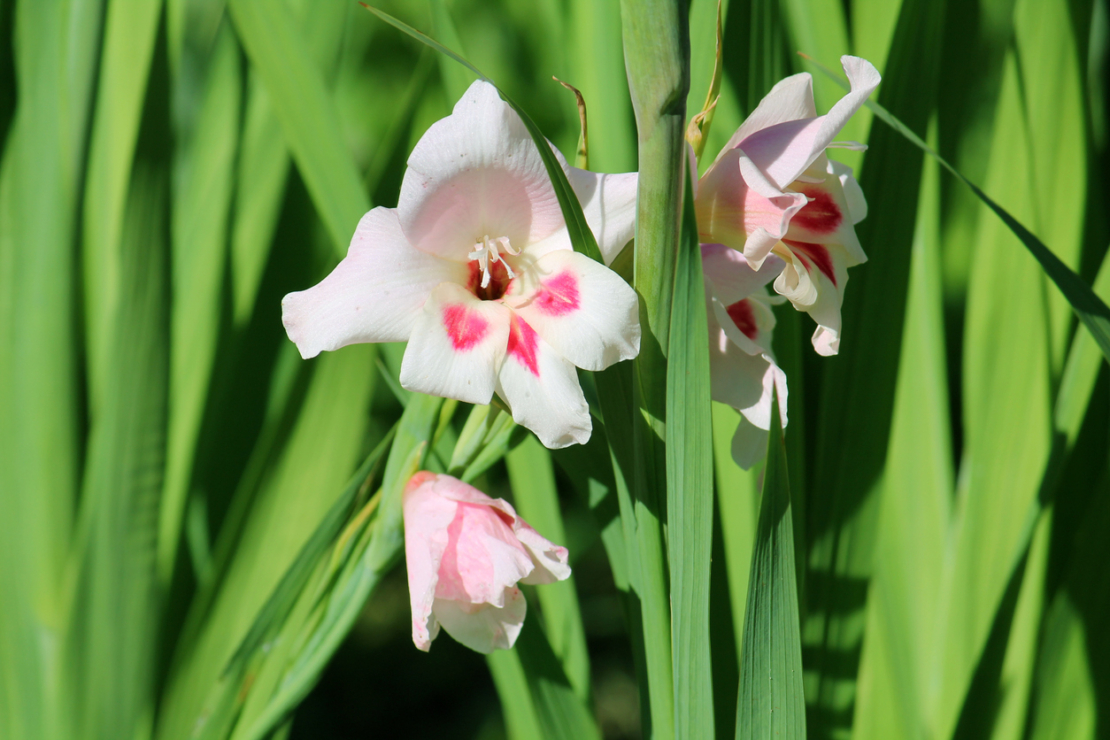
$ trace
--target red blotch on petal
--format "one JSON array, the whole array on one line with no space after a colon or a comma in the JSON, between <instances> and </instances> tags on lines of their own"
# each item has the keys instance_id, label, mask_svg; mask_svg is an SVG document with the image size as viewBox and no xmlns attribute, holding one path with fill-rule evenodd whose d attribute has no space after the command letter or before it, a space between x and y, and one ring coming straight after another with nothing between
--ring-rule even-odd
<instances>
[{"instance_id":1,"label":"red blotch on petal","mask_svg":"<svg viewBox=\"0 0 1110 740\"><path fill-rule=\"evenodd\" d=\"M561 316L574 311L580 307L578 283L577 277L571 272L565 271L548 280L542 282L541 287L534 299L536 308L549 316Z\"/></svg>"},{"instance_id":2,"label":"red blotch on petal","mask_svg":"<svg viewBox=\"0 0 1110 740\"><path fill-rule=\"evenodd\" d=\"M834 233L843 221L843 215L840 208L826 189L815 187L801 189L802 193L807 196L810 200L793 218L791 222L810 232L820 234Z\"/></svg>"},{"instance_id":3,"label":"red blotch on petal","mask_svg":"<svg viewBox=\"0 0 1110 740\"><path fill-rule=\"evenodd\" d=\"M837 283L832 259L826 247L820 244L783 239L783 242L788 245L809 269L809 265L806 257L816 265L820 271L826 275L835 287Z\"/></svg>"},{"instance_id":4,"label":"red blotch on petal","mask_svg":"<svg viewBox=\"0 0 1110 740\"><path fill-rule=\"evenodd\" d=\"M443 323L454 348L459 351L466 351L471 349L479 343L488 333L489 325L488 321L461 305L449 305L444 307L442 313Z\"/></svg>"},{"instance_id":5,"label":"red blotch on petal","mask_svg":"<svg viewBox=\"0 0 1110 740\"><path fill-rule=\"evenodd\" d=\"M538 342L538 336L531 326L513 313L510 323L510 328L507 346L507 353L535 376L539 377L537 354Z\"/></svg>"},{"instance_id":6,"label":"red blotch on petal","mask_svg":"<svg viewBox=\"0 0 1110 740\"><path fill-rule=\"evenodd\" d=\"M728 306L726 310L729 316L740 331L751 340L755 341L758 335L758 329L753 310L748 299L743 299Z\"/></svg>"}]
</instances>

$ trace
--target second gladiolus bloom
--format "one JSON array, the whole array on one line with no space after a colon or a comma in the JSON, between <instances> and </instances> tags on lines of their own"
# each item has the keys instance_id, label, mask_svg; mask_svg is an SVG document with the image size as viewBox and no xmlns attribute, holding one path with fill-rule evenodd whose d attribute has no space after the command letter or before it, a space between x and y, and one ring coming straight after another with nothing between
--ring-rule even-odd
<instances>
[{"instance_id":1,"label":"second gladiolus bloom","mask_svg":"<svg viewBox=\"0 0 1110 740\"><path fill-rule=\"evenodd\" d=\"M566 549L549 542L518 516L512 506L500 499L493 499L469 485L450 476L421 472L412 477L404 493L405 548L412 615L413 641L420 650L428 651L441 626L459 642L483 654L512 647L523 625L527 604L517 584L545 584L566 579L570 574Z\"/></svg>"},{"instance_id":2,"label":"second gladiolus bloom","mask_svg":"<svg viewBox=\"0 0 1110 740\"><path fill-rule=\"evenodd\" d=\"M488 82L476 81L456 105L451 115L433 124L411 152L396 209L377 207L360 220L345 259L321 283L306 291L288 294L283 302L283 323L304 359L357 342L408 341L399 377L406 389L486 405L496 392L510 407L515 421L532 430L547 447L556 448L589 440L592 420L574 367L597 371L639 354L640 332L637 295L615 272L573 250L559 203L536 145L519 118ZM569 167L556 153L603 253L613 255L632 238L635 218L636 174L604 175Z\"/></svg>"}]
</instances>

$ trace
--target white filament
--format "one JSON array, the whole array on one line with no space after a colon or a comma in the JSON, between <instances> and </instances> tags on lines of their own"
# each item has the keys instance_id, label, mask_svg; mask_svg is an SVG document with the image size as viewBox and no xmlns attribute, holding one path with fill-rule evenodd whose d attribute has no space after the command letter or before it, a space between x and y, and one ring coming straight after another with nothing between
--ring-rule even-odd
<instances>
[{"instance_id":1,"label":"white filament","mask_svg":"<svg viewBox=\"0 0 1110 740\"><path fill-rule=\"evenodd\" d=\"M478 261L482 274L481 288L486 289L490 281L490 274L489 267L491 263L501 262L504 266L510 280L516 277L512 269L499 252L498 245L501 244L501 248L510 255L515 256L519 254L519 250L514 250L507 237L499 237L491 240L488 235L484 235L482 241L475 244L475 249L468 254L469 259Z\"/></svg>"}]
</instances>

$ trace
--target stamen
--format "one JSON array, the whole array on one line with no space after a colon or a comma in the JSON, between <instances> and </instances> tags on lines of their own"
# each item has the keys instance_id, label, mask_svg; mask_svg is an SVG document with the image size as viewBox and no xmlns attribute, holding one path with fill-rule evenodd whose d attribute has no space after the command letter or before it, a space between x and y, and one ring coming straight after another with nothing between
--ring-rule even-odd
<instances>
[{"instance_id":1,"label":"stamen","mask_svg":"<svg viewBox=\"0 0 1110 740\"><path fill-rule=\"evenodd\" d=\"M520 250L514 250L507 237L499 237L491 240L487 234L483 236L481 242L475 244L475 249L467 255L472 260L477 260L482 273L481 288L486 289L490 282L490 264L501 262L505 269L509 279L515 279L516 275L511 267L499 253L498 244L501 243L504 250L510 255L515 256L520 254Z\"/></svg>"}]
</instances>

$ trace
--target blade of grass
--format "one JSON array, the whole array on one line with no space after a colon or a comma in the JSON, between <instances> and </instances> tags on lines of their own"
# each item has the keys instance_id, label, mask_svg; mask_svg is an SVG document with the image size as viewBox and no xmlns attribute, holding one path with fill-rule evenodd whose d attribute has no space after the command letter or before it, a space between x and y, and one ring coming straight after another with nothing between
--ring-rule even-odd
<instances>
[{"instance_id":1,"label":"blade of grass","mask_svg":"<svg viewBox=\"0 0 1110 740\"><path fill-rule=\"evenodd\" d=\"M218 34L210 59L185 58L178 63L187 67L180 74L196 74L203 91L199 110L192 121L179 109L176 116L175 185L173 196L172 220L173 305L171 319L170 419L167 452L166 486L160 512L158 567L162 588L168 588L179 543L183 513L216 351L222 311L222 291L227 257L227 223L231 202L234 165L238 140L241 90L238 49L230 28L224 25ZM175 79L175 89L184 86L182 79Z\"/></svg>"},{"instance_id":2,"label":"blade of grass","mask_svg":"<svg viewBox=\"0 0 1110 740\"><path fill-rule=\"evenodd\" d=\"M795 574L791 498L785 449L777 400L773 399L768 451L759 519L751 565L743 638L736 732L737 739L767 738L801 739L806 737L806 708L803 693L801 643Z\"/></svg>"},{"instance_id":3,"label":"blade of grass","mask_svg":"<svg viewBox=\"0 0 1110 740\"><path fill-rule=\"evenodd\" d=\"M334 103L328 93L320 70L313 62L304 40L297 33L288 9L282 4L261 5L247 0L230 0L228 5L238 35L251 62L266 88L271 104L284 132L286 142L332 240L337 255L343 255L359 218L370 209L370 203L352 159L346 150Z\"/></svg>"},{"instance_id":4,"label":"blade of grass","mask_svg":"<svg viewBox=\"0 0 1110 740\"><path fill-rule=\"evenodd\" d=\"M821 413L816 436L815 463L807 492L806 530L807 546L805 638L809 731L821 736L846 732L851 725L869 579L872 573L882 472L886 462L901 345L913 234L923 158L893 130L873 126L859 184L869 200L869 217L855 226L858 237L870 259L864 268L853 270L842 308L843 336L839 356L822 361ZM934 106L937 79L936 66L944 5L926 0L904 0L879 98L918 128L924 130Z\"/></svg>"},{"instance_id":5,"label":"blade of grass","mask_svg":"<svg viewBox=\"0 0 1110 740\"><path fill-rule=\"evenodd\" d=\"M677 261L667 369L666 426L666 448L668 544L671 587L675 717L675 736L712 738L715 732L710 637L710 586L713 531L713 457L707 321L699 239L693 201L693 173L686 173L687 187L684 200L682 232Z\"/></svg>"},{"instance_id":6,"label":"blade of grass","mask_svg":"<svg viewBox=\"0 0 1110 740\"><path fill-rule=\"evenodd\" d=\"M64 684L69 678L68 666L59 666L56 647L64 629L61 584L80 475L82 447L78 378L77 268L74 256L75 206L78 202L100 26L101 3L42 3L23 1L2 11L13 24L2 29L4 61L4 84L12 83L2 106L18 103L13 120L0 122L4 156L0 168L0 347L0 447L0 592L5 605L0 614L0 737L66 738L72 735Z\"/></svg>"},{"instance_id":7,"label":"blade of grass","mask_svg":"<svg viewBox=\"0 0 1110 740\"><path fill-rule=\"evenodd\" d=\"M90 140L83 212L83 250L86 338L91 413L95 416L102 402L110 338L120 286L120 239L135 148L162 5L159 0L115 0L108 5L97 92L97 102Z\"/></svg>"},{"instance_id":8,"label":"blade of grass","mask_svg":"<svg viewBox=\"0 0 1110 740\"><path fill-rule=\"evenodd\" d=\"M549 540L558 543L566 543L566 538L550 453L530 434L505 459L516 508L524 519ZM561 662L561 669L577 697L587 707L590 693L590 665L574 577L536 589L542 610L545 632L551 649Z\"/></svg>"}]
</instances>

